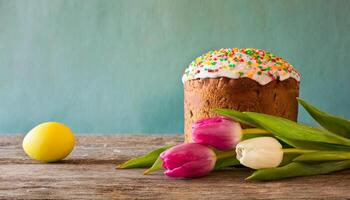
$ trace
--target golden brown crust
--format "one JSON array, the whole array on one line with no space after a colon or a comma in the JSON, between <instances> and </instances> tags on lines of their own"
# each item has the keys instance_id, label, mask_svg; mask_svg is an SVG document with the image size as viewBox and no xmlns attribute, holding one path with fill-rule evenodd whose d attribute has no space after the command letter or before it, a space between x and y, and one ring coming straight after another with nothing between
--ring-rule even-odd
<instances>
[{"instance_id":1,"label":"golden brown crust","mask_svg":"<svg viewBox=\"0 0 350 200\"><path fill-rule=\"evenodd\" d=\"M227 108L242 111L250 111L264 113L282 117L295 121L297 120L298 108L297 98L299 94L299 82L291 78L283 81L275 80L265 85L261 85L255 81L248 78L233 79L224 77L218 78L211 78L191 80L185 82L184 87L184 104L185 130L185 141L191 141L192 124L200 119L211 117L217 115L211 111L215 108Z\"/></svg>"}]
</instances>

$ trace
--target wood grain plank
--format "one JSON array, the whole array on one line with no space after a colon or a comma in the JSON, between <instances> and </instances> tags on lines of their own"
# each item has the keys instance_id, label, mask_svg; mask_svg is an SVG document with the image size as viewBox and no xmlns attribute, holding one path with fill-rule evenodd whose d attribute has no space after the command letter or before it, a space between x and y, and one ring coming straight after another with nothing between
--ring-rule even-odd
<instances>
[{"instance_id":1,"label":"wood grain plank","mask_svg":"<svg viewBox=\"0 0 350 200\"><path fill-rule=\"evenodd\" d=\"M181 142L182 136L79 136L77 145L72 154L63 162L48 164L39 163L28 158L24 153L21 147L22 137L0 136L0 199L215 199L343 199L350 198L350 176L349 171L345 171L328 175L295 178L271 182L256 182L243 180L251 173L248 169L231 170L214 172L207 176L199 179L186 180L182 179L172 179L165 176L160 172L150 175L142 175L142 169L122 170L115 170L116 164L135 156L141 155L159 146Z\"/></svg>"}]
</instances>

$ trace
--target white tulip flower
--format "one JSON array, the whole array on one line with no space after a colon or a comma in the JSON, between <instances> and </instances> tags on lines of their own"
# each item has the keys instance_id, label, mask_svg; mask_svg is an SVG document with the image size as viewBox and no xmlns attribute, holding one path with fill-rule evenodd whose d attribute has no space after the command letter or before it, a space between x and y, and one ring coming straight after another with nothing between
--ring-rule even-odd
<instances>
[{"instance_id":1,"label":"white tulip flower","mask_svg":"<svg viewBox=\"0 0 350 200\"><path fill-rule=\"evenodd\" d=\"M236 149L236 156L240 163L245 166L254 169L271 168L278 167L281 162L282 162L283 156L282 146L275 138L271 137L259 137L245 140L237 144Z\"/></svg>"}]
</instances>

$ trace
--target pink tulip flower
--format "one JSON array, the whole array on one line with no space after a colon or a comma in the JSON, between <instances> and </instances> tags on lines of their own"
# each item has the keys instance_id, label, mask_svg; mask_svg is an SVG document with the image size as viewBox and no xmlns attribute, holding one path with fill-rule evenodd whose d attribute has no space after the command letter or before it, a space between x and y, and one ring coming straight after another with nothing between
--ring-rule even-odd
<instances>
[{"instance_id":1,"label":"pink tulip flower","mask_svg":"<svg viewBox=\"0 0 350 200\"><path fill-rule=\"evenodd\" d=\"M216 159L216 155L212 149L204 145L192 143L185 143L173 147L162 153L160 156L163 161L163 166L166 170L165 175L172 177L193 178L203 176L207 174L212 171L215 165Z\"/></svg>"},{"instance_id":2,"label":"pink tulip flower","mask_svg":"<svg viewBox=\"0 0 350 200\"><path fill-rule=\"evenodd\" d=\"M241 139L242 135L242 131L241 127L239 123L234 121L229 118L221 116L200 120L193 124L192 129L192 139L194 143L209 145L214 147L219 150L225 151L230 150L235 148L235 147Z\"/></svg>"}]
</instances>

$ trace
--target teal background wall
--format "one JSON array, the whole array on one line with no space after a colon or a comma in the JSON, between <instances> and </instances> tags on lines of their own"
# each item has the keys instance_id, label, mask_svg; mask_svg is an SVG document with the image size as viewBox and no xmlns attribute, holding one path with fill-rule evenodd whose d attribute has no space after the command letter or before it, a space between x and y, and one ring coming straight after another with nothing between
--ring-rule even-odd
<instances>
[{"instance_id":1,"label":"teal background wall","mask_svg":"<svg viewBox=\"0 0 350 200\"><path fill-rule=\"evenodd\" d=\"M27 131L40 122L53 120L67 123L76 133L181 133L183 129L183 87L181 81L182 72L192 59L210 50L225 47L255 47L265 49L290 61L302 73L301 96L309 101L330 112L350 118L350 67L349 63L350 35L350 1L344 0L248 0L237 1L231 0L96 0L61 0L43 1L0 0L0 133L21 133ZM313 123L303 110L300 114L300 122Z\"/></svg>"}]
</instances>

